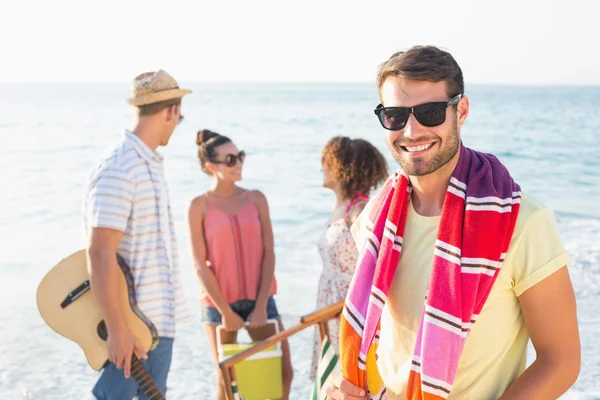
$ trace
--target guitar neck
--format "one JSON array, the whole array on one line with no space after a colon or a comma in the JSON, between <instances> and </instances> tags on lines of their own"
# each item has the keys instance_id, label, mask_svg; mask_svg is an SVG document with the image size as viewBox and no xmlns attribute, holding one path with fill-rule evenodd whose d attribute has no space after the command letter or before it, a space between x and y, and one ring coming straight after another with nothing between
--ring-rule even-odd
<instances>
[{"instance_id":1,"label":"guitar neck","mask_svg":"<svg viewBox=\"0 0 600 400\"><path fill-rule=\"evenodd\" d=\"M139 386L141 391L147 396L149 400L164 400L166 399L164 395L158 387L139 359L134 355L131 362L131 374Z\"/></svg>"}]
</instances>

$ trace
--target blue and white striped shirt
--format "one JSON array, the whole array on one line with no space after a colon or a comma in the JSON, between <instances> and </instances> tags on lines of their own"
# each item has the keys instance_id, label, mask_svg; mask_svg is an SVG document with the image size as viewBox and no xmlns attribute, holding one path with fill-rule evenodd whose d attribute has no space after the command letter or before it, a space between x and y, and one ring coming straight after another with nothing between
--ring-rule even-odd
<instances>
[{"instance_id":1,"label":"blue and white striped shirt","mask_svg":"<svg viewBox=\"0 0 600 400\"><path fill-rule=\"evenodd\" d=\"M180 278L177 245L166 180L164 174L163 157L149 148L133 132L125 131L124 135L116 147L106 155L88 177L84 207L84 223L86 232L95 227L110 228L124 232L117 251L129 265L133 276L138 307L155 325L160 336L174 337L176 323L188 318L189 314Z\"/></svg>"}]
</instances>

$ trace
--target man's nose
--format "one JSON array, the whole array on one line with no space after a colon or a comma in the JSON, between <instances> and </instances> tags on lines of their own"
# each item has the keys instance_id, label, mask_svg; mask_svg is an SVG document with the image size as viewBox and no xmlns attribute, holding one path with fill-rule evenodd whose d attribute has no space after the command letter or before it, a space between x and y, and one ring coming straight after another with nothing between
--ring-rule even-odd
<instances>
[{"instance_id":1,"label":"man's nose","mask_svg":"<svg viewBox=\"0 0 600 400\"><path fill-rule=\"evenodd\" d=\"M420 136L422 132L423 128L423 127L416 119L412 113L411 112L405 126L403 133L404 137L411 139Z\"/></svg>"}]
</instances>

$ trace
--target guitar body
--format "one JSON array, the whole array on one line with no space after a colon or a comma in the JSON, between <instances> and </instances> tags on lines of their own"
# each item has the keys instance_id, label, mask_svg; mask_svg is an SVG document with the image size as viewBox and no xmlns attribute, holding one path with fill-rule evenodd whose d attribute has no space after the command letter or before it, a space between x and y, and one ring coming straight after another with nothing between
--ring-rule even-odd
<instances>
[{"instance_id":1,"label":"guitar body","mask_svg":"<svg viewBox=\"0 0 600 400\"><path fill-rule=\"evenodd\" d=\"M98 302L91 289L89 282L90 275L85 250L80 250L62 260L47 273L40 283L37 292L37 307L43 319L53 330L76 343L81 347L90 366L95 370L101 370L108 360L107 331ZM145 317L136 304L133 279L129 268L123 259L117 254L120 274L119 285L117 292L120 306L128 328L147 352L154 348L158 343L158 333L151 321ZM132 358L132 375L145 393L149 391L153 398L164 398L141 363L134 354Z\"/></svg>"}]
</instances>

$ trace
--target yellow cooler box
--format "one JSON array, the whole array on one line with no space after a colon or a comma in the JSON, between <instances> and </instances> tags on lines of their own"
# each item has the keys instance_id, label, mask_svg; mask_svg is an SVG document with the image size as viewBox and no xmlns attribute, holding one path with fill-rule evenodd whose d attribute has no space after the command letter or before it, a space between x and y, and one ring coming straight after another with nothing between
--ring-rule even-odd
<instances>
[{"instance_id":1,"label":"yellow cooler box","mask_svg":"<svg viewBox=\"0 0 600 400\"><path fill-rule=\"evenodd\" d=\"M245 400L254 400L277 399L281 398L283 394L282 381L281 345L278 343L253 355L235 366L235 379L239 391ZM255 343L233 344L219 344L219 354L220 360L224 359L239 353L253 346ZM275 320L269 320L268 323L273 323L277 333L278 325ZM217 332L217 338L220 339L220 332Z\"/></svg>"}]
</instances>

